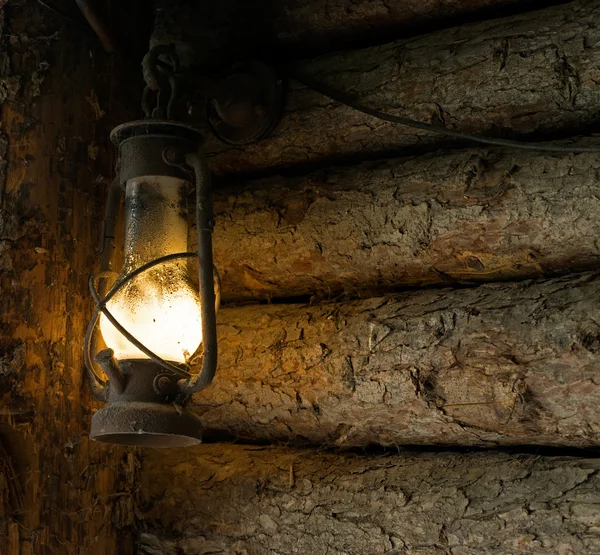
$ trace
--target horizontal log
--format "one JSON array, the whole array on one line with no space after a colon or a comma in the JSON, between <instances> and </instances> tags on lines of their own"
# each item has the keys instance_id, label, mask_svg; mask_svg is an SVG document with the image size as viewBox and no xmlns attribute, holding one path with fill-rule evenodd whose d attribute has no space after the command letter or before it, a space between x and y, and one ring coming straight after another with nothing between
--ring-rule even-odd
<instances>
[{"instance_id":1,"label":"horizontal log","mask_svg":"<svg viewBox=\"0 0 600 555\"><path fill-rule=\"evenodd\" d=\"M198 448L146 453L141 473L140 490L146 509L140 518L145 528L139 542L140 553L147 555L194 555L213 553L243 553L249 555L310 553L314 555L349 554L450 554L454 555L524 553L531 554L564 553L591 554L600 552L600 459L592 458L547 457L493 453L436 453L377 456L335 455L273 447L206 445ZM168 483L155 479L164 473L168 467Z\"/></svg>"},{"instance_id":2,"label":"horizontal log","mask_svg":"<svg viewBox=\"0 0 600 555\"><path fill-rule=\"evenodd\" d=\"M463 24L468 17L481 17L495 15L503 9L526 10L540 5L539 0L426 0L417 3L407 0L280 0L276 3L266 1L242 2L199 2L192 0L174 3L167 0L157 0L155 24L150 44L175 44L180 55L183 67L206 68L237 61L253 56L262 59L294 55L313 55L351 44L381 41L392 34L414 34L416 29L423 29L427 26L446 26L460 19Z\"/></svg>"},{"instance_id":3,"label":"horizontal log","mask_svg":"<svg viewBox=\"0 0 600 555\"><path fill-rule=\"evenodd\" d=\"M558 131L566 135L595 124L600 97L600 28L597 23L600 0L581 0L521 15L462 26L411 39L405 39L379 46L333 54L300 64L299 69L325 84L350 92L368 106L465 131L492 133L499 136L510 135L545 137ZM292 83L287 99L283 120L273 135L255 145L238 148L224 145L211 138L207 145L211 168L219 174L256 171L275 166L315 162L328 158L353 159L375 153L401 152L412 147L423 148L448 142L438 136L372 118Z\"/></svg>"},{"instance_id":4,"label":"horizontal log","mask_svg":"<svg viewBox=\"0 0 600 555\"><path fill-rule=\"evenodd\" d=\"M214 383L192 400L207 431L252 440L309 442L316 444L351 446L410 444L495 445L527 444L590 447L600 442L600 392L598 370L600 359L600 275L591 273L545 281L485 285L461 289L429 289L361 301L312 305L258 305L224 309L218 314L219 366Z\"/></svg>"},{"instance_id":5,"label":"horizontal log","mask_svg":"<svg viewBox=\"0 0 600 555\"><path fill-rule=\"evenodd\" d=\"M225 300L313 295L327 297L349 292L353 295L408 285L463 283L552 275L562 271L597 267L600 260L600 235L598 183L600 160L597 155L551 155L538 153L468 150L451 153L325 169L297 177L281 176L247 182L241 188L225 189L216 197L215 261L222 279Z\"/></svg>"}]
</instances>

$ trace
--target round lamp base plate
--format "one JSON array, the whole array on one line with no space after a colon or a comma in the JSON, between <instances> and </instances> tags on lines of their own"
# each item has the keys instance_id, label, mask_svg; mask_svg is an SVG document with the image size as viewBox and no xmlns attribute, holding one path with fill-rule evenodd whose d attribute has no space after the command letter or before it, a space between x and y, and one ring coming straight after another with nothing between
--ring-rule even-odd
<instances>
[{"instance_id":1,"label":"round lamp base plate","mask_svg":"<svg viewBox=\"0 0 600 555\"><path fill-rule=\"evenodd\" d=\"M90 438L99 442L142 447L164 448L183 447L200 444L202 439L200 419L196 414L186 409L169 404L163 404L147 402L122 402L108 405L95 413L92 418Z\"/></svg>"}]
</instances>

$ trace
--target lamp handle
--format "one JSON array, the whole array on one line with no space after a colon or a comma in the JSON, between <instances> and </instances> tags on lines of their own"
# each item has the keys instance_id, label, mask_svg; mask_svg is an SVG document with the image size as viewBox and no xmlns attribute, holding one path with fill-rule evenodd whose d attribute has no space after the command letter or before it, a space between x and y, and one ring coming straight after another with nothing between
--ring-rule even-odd
<instances>
[{"instance_id":1,"label":"lamp handle","mask_svg":"<svg viewBox=\"0 0 600 555\"><path fill-rule=\"evenodd\" d=\"M186 157L186 163L194 170L196 185L196 213L198 240L199 274L199 290L201 303L203 358L202 367L200 373L187 379L178 381L181 394L188 395L199 392L208 386L212 381L216 372L217 362L216 302L214 286L212 236L214 224L210 173L206 163L198 153L188 153Z\"/></svg>"}]
</instances>

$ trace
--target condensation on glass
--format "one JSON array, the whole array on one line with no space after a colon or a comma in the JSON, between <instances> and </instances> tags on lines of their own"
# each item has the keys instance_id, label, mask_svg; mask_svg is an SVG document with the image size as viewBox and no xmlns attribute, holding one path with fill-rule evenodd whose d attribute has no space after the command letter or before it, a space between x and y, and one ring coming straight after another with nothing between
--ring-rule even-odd
<instances>
[{"instance_id":1,"label":"condensation on glass","mask_svg":"<svg viewBox=\"0 0 600 555\"><path fill-rule=\"evenodd\" d=\"M176 363L186 363L202 342L201 307L199 295L191 280L186 259L172 261L153 267L127 282L107 304L107 308L128 331L143 344L151 347L154 353L165 360ZM189 191L189 183L176 177L158 176L147 176L126 181L124 263L118 280L143 265L165 255L188 252L187 196ZM106 345L113 349L117 360L149 358L132 344L102 315L100 319L100 329Z\"/></svg>"}]
</instances>

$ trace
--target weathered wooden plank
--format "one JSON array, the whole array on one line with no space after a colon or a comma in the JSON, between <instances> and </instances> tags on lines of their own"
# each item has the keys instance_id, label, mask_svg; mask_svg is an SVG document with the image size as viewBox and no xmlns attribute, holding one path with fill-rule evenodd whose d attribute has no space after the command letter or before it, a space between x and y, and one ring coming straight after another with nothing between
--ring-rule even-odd
<instances>
[{"instance_id":1,"label":"weathered wooden plank","mask_svg":"<svg viewBox=\"0 0 600 555\"><path fill-rule=\"evenodd\" d=\"M287 305L260 305L223 309L219 314L219 368L212 386L194 397L194 404L208 432L252 440L295 441L329 445L362 446L373 444L503 445L524 444L589 447L597 445L600 438L600 391L597 374L600 352L600 275L591 273L545 281L485 285L461 289L432 289L345 303L325 303L315 306Z\"/></svg>"},{"instance_id":2,"label":"weathered wooden plank","mask_svg":"<svg viewBox=\"0 0 600 555\"><path fill-rule=\"evenodd\" d=\"M408 453L397 456L362 456L318 453L274 447L265 448L230 445L207 445L192 449L147 453L141 475L141 494L146 509L141 518L147 531L141 535L139 550L146 555L196 555L208 553L242 553L250 555L311 553L315 555L418 554L488 555L565 553L592 554L600 551L598 498L600 494L600 460L593 458L548 457L494 453ZM170 479L167 488L155 478L168 467Z\"/></svg>"},{"instance_id":3,"label":"weathered wooden plank","mask_svg":"<svg viewBox=\"0 0 600 555\"><path fill-rule=\"evenodd\" d=\"M151 44L174 44L180 53L182 66L206 69L252 57L272 60L285 56L310 55L362 43L381 43L391 36L414 35L416 31L451 26L475 17L498 16L509 9L523 11L547 4L534 0L517 1L513 0L426 0L417 3L407 0L292 0L241 2L200 2L189 0L174 3L167 0L157 0L156 5L156 19Z\"/></svg>"},{"instance_id":4,"label":"weathered wooden plank","mask_svg":"<svg viewBox=\"0 0 600 555\"><path fill-rule=\"evenodd\" d=\"M545 137L554 131L568 136L579 130L585 130L596 121L599 102L600 29L596 24L600 0L579 0L574 2L522 15L458 27L407 40L401 40L380 46L328 55L299 65L302 71L331 86L351 92L367 105L455 129L490 133L500 136ZM231 148L211 139L208 145L211 166L216 173L248 172L276 166L315 162L328 158L355 158L385 152L402 152L409 148L423 148L444 142L438 136L377 120L331 101L307 89L293 85L288 95L284 118L273 136L253 146Z\"/></svg>"},{"instance_id":5,"label":"weathered wooden plank","mask_svg":"<svg viewBox=\"0 0 600 555\"><path fill-rule=\"evenodd\" d=\"M301 176L280 176L248 182L231 189L223 189L216 197L215 261L221 275L225 300L315 295L322 299L342 293L361 294L401 286L503 280L554 274L598 265L600 260L599 185L600 162L597 155L553 155L525 152L469 150L404 159L389 160L347 167L328 168Z\"/></svg>"},{"instance_id":6,"label":"weathered wooden plank","mask_svg":"<svg viewBox=\"0 0 600 555\"><path fill-rule=\"evenodd\" d=\"M2 106L2 127L7 145L0 166L6 177L0 184L0 434L10 447L16 474L9 477L24 489L24 498L15 515L5 514L1 522L9 522L8 538L0 536L0 552L43 555L128 554L133 552L132 528L133 524L132 490L136 467L136 455L118 447L108 449L87 439L92 404L83 375L83 336L92 305L87 288L88 275L94 271L105 186L112 174L112 147L107 134L112 126L131 116L123 100L131 94L128 78L122 74L123 64L103 54L94 35L69 24L38 2L10 2L6 7L7 21L0 87ZM125 1L118 6L124 9L132 4Z\"/></svg>"}]
</instances>

